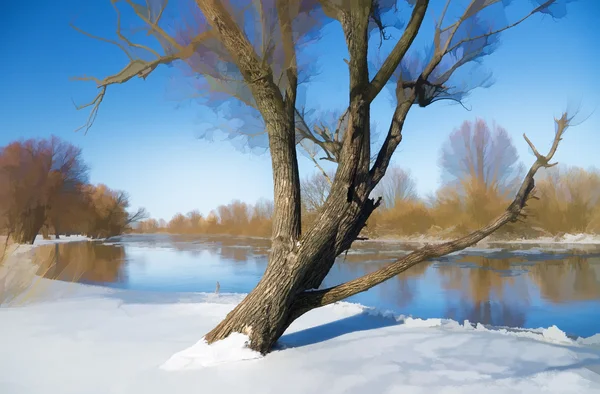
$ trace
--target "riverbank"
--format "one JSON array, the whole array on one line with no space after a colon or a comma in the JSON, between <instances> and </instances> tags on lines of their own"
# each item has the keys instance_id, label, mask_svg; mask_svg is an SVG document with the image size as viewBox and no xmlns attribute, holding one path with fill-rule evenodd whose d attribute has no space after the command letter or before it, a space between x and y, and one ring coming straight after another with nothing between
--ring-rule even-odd
<instances>
[{"instance_id":1,"label":"riverbank","mask_svg":"<svg viewBox=\"0 0 600 394\"><path fill-rule=\"evenodd\" d=\"M209 347L198 339L228 313L244 295L206 294L171 295L125 291L41 279L44 291L38 292L27 306L0 309L0 392L8 394L29 393L127 393L204 392L225 394L234 393L362 393L370 391L380 393L479 393L483 391L490 393L526 392L531 393L600 393L600 338L571 340L555 327L530 331L491 329L439 319L424 320L396 317L357 305L343 302L312 311L294 323L282 338L280 349L264 357L244 348L245 337L239 336Z\"/></svg>"},{"instance_id":2,"label":"riverbank","mask_svg":"<svg viewBox=\"0 0 600 394\"><path fill-rule=\"evenodd\" d=\"M565 233L554 236L543 236L532 238L510 238L491 235L491 236L479 242L478 245L497 244L544 244L548 245L561 244L565 244L569 245L573 244L588 245L600 245L600 234L589 234L583 233L573 234ZM356 242L386 242L414 244L436 244L451 241L459 237L452 237L436 235L415 235L413 236L385 236L362 239ZM223 236L244 238L251 239L268 240L270 237L263 237L244 235L218 234L198 233L170 233L166 232L146 233L139 233L132 232L122 236L150 235L154 235L158 234L162 235L183 236L202 236L219 237ZM123 237L121 236L115 238Z\"/></svg>"},{"instance_id":3,"label":"riverbank","mask_svg":"<svg viewBox=\"0 0 600 394\"><path fill-rule=\"evenodd\" d=\"M600 235L596 234L587 234L583 233L575 234L570 234L566 233L553 236L544 236L533 238L504 238L491 236L479 242L477 245L506 244L533 244L552 245L559 244L574 245L578 244L583 245L600 245ZM415 243L416 244L436 244L451 241L456 238L423 235L416 236L400 237L389 237L373 238L366 241L377 242Z\"/></svg>"},{"instance_id":4,"label":"riverbank","mask_svg":"<svg viewBox=\"0 0 600 394\"><path fill-rule=\"evenodd\" d=\"M58 392L67 394L200 392L236 393L362 393L370 391L380 393L477 393L484 391L491 393L523 392L532 393L600 393L600 336L572 339L556 327L529 330L486 327L444 319L412 319L344 302L311 311L293 324L281 339L279 348L264 358L244 347L245 337L239 335L209 347L200 338L215 325L243 298L244 294L171 293L123 290L43 279L36 275L28 254L16 253L11 256L19 267L29 266L35 280L16 301L0 310L0 392L9 394Z\"/></svg>"},{"instance_id":5,"label":"riverbank","mask_svg":"<svg viewBox=\"0 0 600 394\"><path fill-rule=\"evenodd\" d=\"M38 267L33 264L31 260L31 253L35 247L45 245L62 243L87 241L91 239L86 237L77 235L56 239L44 240L42 236L36 237L33 245L16 244L7 242L6 237L0 235L0 307L5 307L15 303L20 298L27 297L35 287L41 279L38 275Z\"/></svg>"}]
</instances>

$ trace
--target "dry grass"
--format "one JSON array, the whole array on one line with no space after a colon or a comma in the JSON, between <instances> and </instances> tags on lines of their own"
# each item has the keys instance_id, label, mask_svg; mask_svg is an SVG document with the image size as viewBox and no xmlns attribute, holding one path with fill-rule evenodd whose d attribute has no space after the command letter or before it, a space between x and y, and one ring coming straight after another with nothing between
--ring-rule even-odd
<instances>
[{"instance_id":1,"label":"dry grass","mask_svg":"<svg viewBox=\"0 0 600 394\"><path fill-rule=\"evenodd\" d=\"M484 225L502 212L512 199L512 194L499 192L497 188L472 180L439 189L431 200L426 202L413 196L409 198L398 198L394 203L377 209L369 220L364 234L370 238L419 236L448 237L463 235ZM543 235L558 235L564 233L600 233L600 171L577 168L559 168L542 174L536 185L538 200L532 200L526 210L528 217L521 222L509 224L493 235L498 238L528 238ZM178 214L162 229L157 220L151 219L143 222L139 231L144 232L168 231L172 233L223 234L270 237L272 205L263 201L254 205L234 201L227 205L222 205L205 217L195 210L186 215ZM303 208L302 224L304 231L317 217L315 209Z\"/></svg>"}]
</instances>

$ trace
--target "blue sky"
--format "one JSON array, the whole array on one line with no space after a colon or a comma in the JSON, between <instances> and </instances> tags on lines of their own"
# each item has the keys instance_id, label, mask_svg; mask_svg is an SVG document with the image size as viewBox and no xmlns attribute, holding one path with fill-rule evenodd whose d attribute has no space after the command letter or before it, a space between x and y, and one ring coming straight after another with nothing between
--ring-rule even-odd
<instances>
[{"instance_id":1,"label":"blue sky","mask_svg":"<svg viewBox=\"0 0 600 394\"><path fill-rule=\"evenodd\" d=\"M114 36L115 16L108 0L54 1L31 0L27 2L8 2L0 16L0 48L5 57L0 75L0 145L22 138L44 137L55 134L81 147L91 170L91 181L130 192L133 207L145 206L154 217L168 219L178 211L185 212L196 208L205 213L236 198L249 202L273 196L270 156L238 152L228 141L207 141L198 138L202 123L206 121L206 110L193 103L181 103L172 99L168 79L174 75L172 69L160 68L145 81L135 80L109 89L94 126L88 133L73 131L86 120L88 112L75 110L72 100L82 103L95 97L94 83L68 80L72 76L91 75L101 77L118 72L127 60L118 48L83 36L69 27L71 21L96 35ZM440 177L437 161L441 144L451 131L465 121L479 117L499 123L511 134L523 162L528 165L534 160L521 136L524 131L543 150L552 140L553 119L570 104L581 104L583 114L592 114L586 121L567 134L555 158L562 163L586 167L600 165L598 151L600 144L600 82L596 74L600 67L599 33L600 1L581 0L569 5L567 17L557 21L537 15L514 29L503 34L500 49L484 59L484 65L493 72L496 82L491 88L475 90L466 102L471 111L442 102L425 109L414 108L407 119L403 141L394 157L394 162L411 171L422 194L431 193L438 185ZM344 42L337 24L330 24L317 45L320 72L309 86L307 104L322 108L341 109L347 100L347 67L344 61ZM373 105L373 115L381 133L385 133L393 110L389 95L385 92ZM309 160L301 158L301 176L316 171ZM432 8L423 25L428 29L440 9ZM416 41L425 42L427 32Z\"/></svg>"}]
</instances>

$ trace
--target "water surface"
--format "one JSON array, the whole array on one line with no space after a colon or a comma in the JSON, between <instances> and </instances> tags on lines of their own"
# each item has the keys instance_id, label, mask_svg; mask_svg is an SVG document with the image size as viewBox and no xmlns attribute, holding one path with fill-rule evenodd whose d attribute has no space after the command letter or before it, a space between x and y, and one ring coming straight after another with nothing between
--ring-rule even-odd
<instances>
[{"instance_id":1,"label":"water surface","mask_svg":"<svg viewBox=\"0 0 600 394\"><path fill-rule=\"evenodd\" d=\"M488 325L533 328L555 325L570 335L587 337L600 332L600 245L501 245L490 248L474 248L415 266L405 272L370 290L352 297L348 301L422 318L442 317ZM178 236L160 234L123 236L109 243L89 242L60 244L41 247L36 250L36 257L41 263L38 273L48 278L129 289L158 292L213 292L218 280L221 292L247 293L257 284L266 267L270 241L256 238L215 236ZM358 243L346 254L339 257L322 286L329 287L358 277L382 267L414 249L416 245L371 241Z\"/></svg>"}]
</instances>

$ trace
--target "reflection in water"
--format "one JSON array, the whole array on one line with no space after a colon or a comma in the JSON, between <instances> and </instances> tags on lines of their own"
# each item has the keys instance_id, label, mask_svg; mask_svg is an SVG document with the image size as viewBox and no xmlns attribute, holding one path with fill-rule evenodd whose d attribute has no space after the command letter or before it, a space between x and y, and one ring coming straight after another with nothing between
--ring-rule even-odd
<instances>
[{"instance_id":1,"label":"reflection in water","mask_svg":"<svg viewBox=\"0 0 600 394\"><path fill-rule=\"evenodd\" d=\"M547 261L543 264L537 264L530 268L529 274L540 289L542 297L556 303L560 303L585 300L600 299L600 257L595 257L570 256L561 261Z\"/></svg>"},{"instance_id":2,"label":"reflection in water","mask_svg":"<svg viewBox=\"0 0 600 394\"><path fill-rule=\"evenodd\" d=\"M449 300L446 312L446 316L459 321L467 320L484 324L513 326L522 327L525 322L525 316L524 309L530 305L530 299L527 281L521 276L506 275L513 272L517 264L524 261L521 257L507 257L503 259L494 259L483 256L471 256L460 257L456 262L460 264L439 264L438 269L442 278L442 286L455 296ZM465 262L469 268L465 269Z\"/></svg>"},{"instance_id":3,"label":"reflection in water","mask_svg":"<svg viewBox=\"0 0 600 394\"><path fill-rule=\"evenodd\" d=\"M122 268L125 262L125 249L121 246L112 246L89 242L79 242L68 244L56 244L34 249L33 262L39 266L37 274L46 278L64 281L72 281L88 283L107 283L126 282L127 278Z\"/></svg>"},{"instance_id":4,"label":"reflection in water","mask_svg":"<svg viewBox=\"0 0 600 394\"><path fill-rule=\"evenodd\" d=\"M530 245L528 249L521 246L488 250L472 250L417 265L394 278L368 291L352 297L349 301L424 318L443 317L499 326L526 327L545 327L555 324L570 333L587 337L600 331L600 248L576 251L563 249L544 253L539 246ZM48 278L99 284L140 290L213 292L218 280L222 292L249 292L258 282L266 267L270 242L260 238L154 234L150 235L132 235L113 240L116 244L85 243L63 244L38 248L35 254L39 264L38 274ZM366 242L355 246L348 254L340 256L321 287L333 286L374 271L391 262L397 257L410 252L415 247L391 243Z\"/></svg>"}]
</instances>

